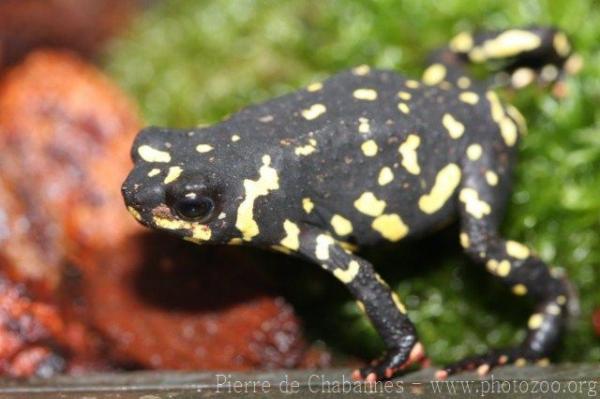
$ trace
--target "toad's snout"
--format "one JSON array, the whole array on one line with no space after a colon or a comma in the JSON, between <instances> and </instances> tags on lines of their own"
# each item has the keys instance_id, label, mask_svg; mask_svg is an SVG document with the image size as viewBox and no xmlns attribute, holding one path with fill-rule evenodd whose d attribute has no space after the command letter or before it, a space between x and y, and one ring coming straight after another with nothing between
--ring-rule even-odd
<instances>
[{"instance_id":1,"label":"toad's snout","mask_svg":"<svg viewBox=\"0 0 600 399\"><path fill-rule=\"evenodd\" d=\"M140 217L135 218L141 221L148 220L151 210L165 202L165 196L164 187L158 184L154 185L142 184L145 173L141 170L137 168L131 172L122 185L121 190L124 201L127 207L131 210L132 209L138 213Z\"/></svg>"}]
</instances>

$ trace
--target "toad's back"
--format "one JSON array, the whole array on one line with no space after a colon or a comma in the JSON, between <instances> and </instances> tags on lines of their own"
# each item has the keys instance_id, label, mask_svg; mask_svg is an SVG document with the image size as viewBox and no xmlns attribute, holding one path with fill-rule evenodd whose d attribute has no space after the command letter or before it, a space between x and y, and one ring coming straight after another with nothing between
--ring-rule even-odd
<instances>
[{"instance_id":1,"label":"toad's back","mask_svg":"<svg viewBox=\"0 0 600 399\"><path fill-rule=\"evenodd\" d=\"M293 194L301 191L304 202L310 201L310 212L303 211L302 220L326 227L339 238L360 244L369 244L386 239L395 241L408 235L427 231L450 220L455 211L456 201L452 201L461 179L461 164L470 158L478 158L485 152L491 155L488 168L499 180L508 173L509 149L516 138L508 144L491 112L496 106L504 116L504 111L494 93L473 87L461 89L449 84L433 86L406 79L394 72L371 70L365 67L360 67L338 74L323 82L310 85L305 89L241 111L224 124L228 130L240 132L257 152L268 154L279 161L280 178L284 181L286 201L292 200L301 212L302 201ZM377 223L396 227L384 233L373 228ZM513 119L507 119L512 125L515 136L517 129ZM506 152L507 157L498 157L500 152ZM288 215L295 213L286 206Z\"/></svg>"}]
</instances>

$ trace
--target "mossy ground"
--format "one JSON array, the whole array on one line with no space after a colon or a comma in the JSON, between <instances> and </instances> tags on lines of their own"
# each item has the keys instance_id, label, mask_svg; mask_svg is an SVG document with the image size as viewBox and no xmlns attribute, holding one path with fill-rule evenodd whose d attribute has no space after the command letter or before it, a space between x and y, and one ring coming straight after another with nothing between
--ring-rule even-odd
<instances>
[{"instance_id":1,"label":"mossy ground","mask_svg":"<svg viewBox=\"0 0 600 399\"><path fill-rule=\"evenodd\" d=\"M560 102L541 90L530 89L512 99L529 120L529 133L522 142L515 188L502 231L509 237L530 244L546 262L566 270L580 292L581 315L575 319L557 359L576 361L600 361L600 340L594 336L591 320L592 309L600 306L600 72L600 4L593 0L553 1L549 0L501 1L488 0L366 1L355 0L277 1L170 0L146 10L128 36L116 42L106 56L105 65L118 82L137 99L148 124L186 126L214 122L244 106L291 91L342 69L364 63L397 70L415 77L423 70L426 52L442 44L459 31L552 23L569 33L586 64L581 74L568 80L569 96ZM406 243L394 250L369 250L366 254L403 297L431 357L438 363L453 360L489 347L514 343L523 337L529 304L517 298L461 255L455 231L451 228L434 237L417 243ZM378 337L343 288L325 273L307 265L291 265L285 272L275 271L290 283L284 291L305 317L308 333L347 354L371 357L382 348Z\"/></svg>"}]
</instances>

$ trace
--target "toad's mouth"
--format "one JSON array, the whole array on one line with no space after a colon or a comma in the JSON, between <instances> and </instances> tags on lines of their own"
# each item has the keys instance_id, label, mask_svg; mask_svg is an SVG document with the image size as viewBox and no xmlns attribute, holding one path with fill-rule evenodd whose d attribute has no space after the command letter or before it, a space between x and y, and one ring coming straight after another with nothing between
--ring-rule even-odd
<instances>
[{"instance_id":1,"label":"toad's mouth","mask_svg":"<svg viewBox=\"0 0 600 399\"><path fill-rule=\"evenodd\" d=\"M152 228L177 232L185 239L197 243L201 243L210 240L212 233L211 228L207 225L181 220L173 216L173 215L169 207L164 204L161 204L151 210L152 219Z\"/></svg>"}]
</instances>

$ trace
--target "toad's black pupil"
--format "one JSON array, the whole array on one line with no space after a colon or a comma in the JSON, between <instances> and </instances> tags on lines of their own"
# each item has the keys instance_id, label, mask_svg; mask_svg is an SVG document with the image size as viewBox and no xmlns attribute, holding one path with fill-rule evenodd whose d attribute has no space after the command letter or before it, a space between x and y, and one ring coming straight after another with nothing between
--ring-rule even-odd
<instances>
[{"instance_id":1,"label":"toad's black pupil","mask_svg":"<svg viewBox=\"0 0 600 399\"><path fill-rule=\"evenodd\" d=\"M202 197L198 198L185 198L180 200L176 202L175 207L176 211L182 218L195 221L207 218L213 210L214 206L213 202L210 198L206 197Z\"/></svg>"}]
</instances>

